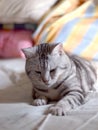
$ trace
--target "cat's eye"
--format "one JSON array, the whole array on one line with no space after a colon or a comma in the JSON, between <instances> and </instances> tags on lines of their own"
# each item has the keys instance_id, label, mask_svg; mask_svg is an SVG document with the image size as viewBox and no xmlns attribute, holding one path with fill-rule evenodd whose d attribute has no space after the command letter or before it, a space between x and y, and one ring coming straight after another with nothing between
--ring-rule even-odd
<instances>
[{"instance_id":1,"label":"cat's eye","mask_svg":"<svg viewBox=\"0 0 98 130\"><path fill-rule=\"evenodd\" d=\"M41 72L39 71L34 71L38 74L41 74Z\"/></svg>"},{"instance_id":2,"label":"cat's eye","mask_svg":"<svg viewBox=\"0 0 98 130\"><path fill-rule=\"evenodd\" d=\"M56 69L52 69L51 71L50 69L50 73L55 72Z\"/></svg>"}]
</instances>

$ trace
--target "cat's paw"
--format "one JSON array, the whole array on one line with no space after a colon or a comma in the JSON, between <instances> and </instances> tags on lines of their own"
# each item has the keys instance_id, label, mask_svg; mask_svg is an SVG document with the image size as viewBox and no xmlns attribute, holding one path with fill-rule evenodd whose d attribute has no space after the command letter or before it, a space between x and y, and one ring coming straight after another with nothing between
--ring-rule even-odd
<instances>
[{"instance_id":1,"label":"cat's paw","mask_svg":"<svg viewBox=\"0 0 98 130\"><path fill-rule=\"evenodd\" d=\"M50 114L58 116L62 116L66 115L66 110L61 106L53 106L49 108L49 113L52 113Z\"/></svg>"},{"instance_id":2,"label":"cat's paw","mask_svg":"<svg viewBox=\"0 0 98 130\"><path fill-rule=\"evenodd\" d=\"M47 100L43 99L35 99L32 104L32 105L37 106L46 105L47 104Z\"/></svg>"}]
</instances>

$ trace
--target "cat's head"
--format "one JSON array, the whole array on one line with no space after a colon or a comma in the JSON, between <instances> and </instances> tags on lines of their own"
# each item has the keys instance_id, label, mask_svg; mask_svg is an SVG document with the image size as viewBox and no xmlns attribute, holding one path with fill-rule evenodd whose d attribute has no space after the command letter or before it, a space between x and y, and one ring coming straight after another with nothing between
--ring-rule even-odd
<instances>
[{"instance_id":1,"label":"cat's head","mask_svg":"<svg viewBox=\"0 0 98 130\"><path fill-rule=\"evenodd\" d=\"M48 86L49 87L54 84L62 78L62 74L64 73L68 66L67 61L68 60L67 56L66 56L62 46L62 44L46 44L45 43L32 47L24 49L23 50L23 51L25 55L27 60L26 61L26 70L27 74L33 83L41 86L46 87Z\"/></svg>"}]
</instances>

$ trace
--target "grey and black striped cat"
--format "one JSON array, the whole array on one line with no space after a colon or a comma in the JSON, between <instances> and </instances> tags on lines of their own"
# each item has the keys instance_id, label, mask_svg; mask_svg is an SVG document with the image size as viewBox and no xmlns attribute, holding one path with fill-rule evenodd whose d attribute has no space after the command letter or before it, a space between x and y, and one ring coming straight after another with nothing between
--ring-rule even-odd
<instances>
[{"instance_id":1,"label":"grey and black striped cat","mask_svg":"<svg viewBox=\"0 0 98 130\"><path fill-rule=\"evenodd\" d=\"M94 89L94 82L95 84L97 78L95 70L90 61L88 61L75 55L71 55L65 52L61 44L43 44L45 43L29 48L23 49L23 51L26 57L26 72L31 81L33 85L33 99L34 97L33 105L43 105L47 104L51 101L56 101L55 105L49 108L49 112L53 114L54 115L65 115L66 111L68 111L82 104L85 98L85 97L89 91Z\"/></svg>"}]
</instances>

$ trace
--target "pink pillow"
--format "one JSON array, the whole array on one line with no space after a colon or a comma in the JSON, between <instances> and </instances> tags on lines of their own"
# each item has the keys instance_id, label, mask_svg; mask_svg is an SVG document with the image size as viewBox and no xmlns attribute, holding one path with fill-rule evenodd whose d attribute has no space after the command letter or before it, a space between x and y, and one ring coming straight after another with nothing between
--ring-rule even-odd
<instances>
[{"instance_id":1,"label":"pink pillow","mask_svg":"<svg viewBox=\"0 0 98 130\"><path fill-rule=\"evenodd\" d=\"M32 45L32 41L31 37L32 33L31 31L0 31L0 58L8 58L23 57L24 59L24 55L21 50L23 48L31 47L33 44Z\"/></svg>"}]
</instances>

